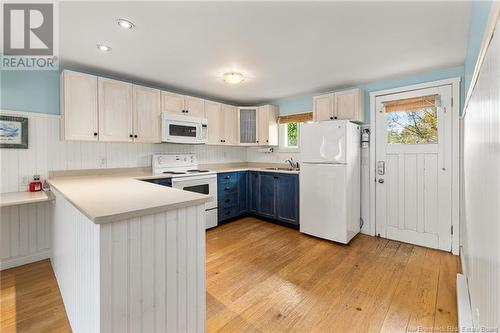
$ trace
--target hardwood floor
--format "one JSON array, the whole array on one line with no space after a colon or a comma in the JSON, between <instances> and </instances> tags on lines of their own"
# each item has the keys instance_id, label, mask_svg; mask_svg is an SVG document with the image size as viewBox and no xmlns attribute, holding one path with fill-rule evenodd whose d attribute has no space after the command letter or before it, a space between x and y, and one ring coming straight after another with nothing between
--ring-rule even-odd
<instances>
[{"instance_id":1,"label":"hardwood floor","mask_svg":"<svg viewBox=\"0 0 500 333\"><path fill-rule=\"evenodd\" d=\"M428 331L445 329L449 326L457 327L455 279L459 268L459 258L448 253L389 240L362 235L356 236L348 246L338 244L303 235L296 231L250 218L246 218L208 231L207 236L207 332L402 332L421 329Z\"/></svg>"},{"instance_id":2,"label":"hardwood floor","mask_svg":"<svg viewBox=\"0 0 500 333\"><path fill-rule=\"evenodd\" d=\"M52 268L49 260L44 260L38 262L6 270L0 272L0 332L4 333L11 332L70 332L71 330L62 300Z\"/></svg>"},{"instance_id":3,"label":"hardwood floor","mask_svg":"<svg viewBox=\"0 0 500 333\"><path fill-rule=\"evenodd\" d=\"M207 332L405 332L422 328L427 332L457 325L455 279L459 268L459 258L448 253L389 240L362 235L356 236L348 247L301 234L297 231L252 218L245 218L207 231ZM70 328L49 260L47 260L0 272L0 332L69 332Z\"/></svg>"}]
</instances>

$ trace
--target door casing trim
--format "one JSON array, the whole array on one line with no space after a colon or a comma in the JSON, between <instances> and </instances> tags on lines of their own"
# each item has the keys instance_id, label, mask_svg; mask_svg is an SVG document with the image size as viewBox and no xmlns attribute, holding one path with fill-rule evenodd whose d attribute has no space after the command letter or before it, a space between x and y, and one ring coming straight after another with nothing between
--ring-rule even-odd
<instances>
[{"instance_id":1,"label":"door casing trim","mask_svg":"<svg viewBox=\"0 0 500 333\"><path fill-rule=\"evenodd\" d=\"M460 128L459 124L460 114L460 87L461 77L456 77L447 79L427 82L406 86L389 89L370 92L370 127L371 133L370 137L369 164L369 170L370 174L369 179L369 220L370 224L369 231L370 235L375 236L376 216L375 197L376 157L376 133L376 106L375 102L377 97L386 95L442 86L451 85L453 102L452 107L452 184L452 224L453 230L451 251L455 255L459 255L460 237L460 177L460 146Z\"/></svg>"}]
</instances>

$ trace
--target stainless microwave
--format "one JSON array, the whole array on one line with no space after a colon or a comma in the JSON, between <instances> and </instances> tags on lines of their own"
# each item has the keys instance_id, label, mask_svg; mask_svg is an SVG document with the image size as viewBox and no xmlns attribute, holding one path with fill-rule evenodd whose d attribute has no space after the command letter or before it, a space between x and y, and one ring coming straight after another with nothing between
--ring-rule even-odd
<instances>
[{"instance_id":1,"label":"stainless microwave","mask_svg":"<svg viewBox=\"0 0 500 333\"><path fill-rule=\"evenodd\" d=\"M193 144L203 144L207 142L207 127L208 123L207 119L203 118L172 114L163 112L161 115L161 124L162 142Z\"/></svg>"}]
</instances>

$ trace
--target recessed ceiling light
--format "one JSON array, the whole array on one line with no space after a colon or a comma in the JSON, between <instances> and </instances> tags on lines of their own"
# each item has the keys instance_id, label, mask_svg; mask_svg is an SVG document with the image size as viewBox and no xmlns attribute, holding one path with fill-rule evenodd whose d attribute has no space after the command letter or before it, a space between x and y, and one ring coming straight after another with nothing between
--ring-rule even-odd
<instances>
[{"instance_id":1,"label":"recessed ceiling light","mask_svg":"<svg viewBox=\"0 0 500 333\"><path fill-rule=\"evenodd\" d=\"M223 80L228 83L232 84L236 84L240 83L245 80L245 78L242 73L236 72L227 72L223 74Z\"/></svg>"},{"instance_id":2,"label":"recessed ceiling light","mask_svg":"<svg viewBox=\"0 0 500 333\"><path fill-rule=\"evenodd\" d=\"M97 47L100 51L107 52L111 51L111 47L108 46L103 44L97 44Z\"/></svg>"},{"instance_id":3,"label":"recessed ceiling light","mask_svg":"<svg viewBox=\"0 0 500 333\"><path fill-rule=\"evenodd\" d=\"M117 20L117 23L121 28L126 29L130 29L134 28L135 25L131 21L124 19L121 18Z\"/></svg>"}]
</instances>

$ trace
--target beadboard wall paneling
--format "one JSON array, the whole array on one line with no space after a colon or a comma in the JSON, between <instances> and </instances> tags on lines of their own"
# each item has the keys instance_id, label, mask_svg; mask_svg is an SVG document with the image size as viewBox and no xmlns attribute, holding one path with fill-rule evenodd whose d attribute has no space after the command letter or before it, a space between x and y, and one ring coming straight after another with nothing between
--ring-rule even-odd
<instances>
[{"instance_id":1,"label":"beadboard wall paneling","mask_svg":"<svg viewBox=\"0 0 500 333\"><path fill-rule=\"evenodd\" d=\"M54 219L54 255L52 261L55 273L73 331L98 332L205 332L205 213L204 204L111 223L98 225L89 220L55 190L56 199Z\"/></svg>"},{"instance_id":2,"label":"beadboard wall paneling","mask_svg":"<svg viewBox=\"0 0 500 333\"><path fill-rule=\"evenodd\" d=\"M73 331L78 332L98 332L100 325L100 273L98 268L99 262L99 225L93 223L78 210L57 191L53 191L56 197L53 222L53 245L51 262L64 303L67 315Z\"/></svg>"},{"instance_id":3,"label":"beadboard wall paneling","mask_svg":"<svg viewBox=\"0 0 500 333\"><path fill-rule=\"evenodd\" d=\"M45 259L50 257L51 241L51 222L52 206L50 202L37 203L14 206L0 208L0 268L1 270Z\"/></svg>"},{"instance_id":4,"label":"beadboard wall paneling","mask_svg":"<svg viewBox=\"0 0 500 333\"><path fill-rule=\"evenodd\" d=\"M83 169L129 167L145 167L151 165L151 153L196 153L201 164L213 163L245 162L247 157L245 147L198 145L166 144L83 142L59 141L59 116L9 111L1 111L0 113L18 116L24 116L29 118L29 149L0 149L1 168L0 189L1 193L21 191L25 191L27 187L23 182L23 177L27 177L29 181L34 174L40 174L42 178L46 178L49 170L60 170Z\"/></svg>"},{"instance_id":5,"label":"beadboard wall paneling","mask_svg":"<svg viewBox=\"0 0 500 333\"><path fill-rule=\"evenodd\" d=\"M465 217L462 226L462 242L463 270L468 282L472 311L473 324L477 328L498 328L500 324L500 223L500 69L500 22L497 27L479 74L479 78L465 112L464 125L464 189Z\"/></svg>"}]
</instances>

